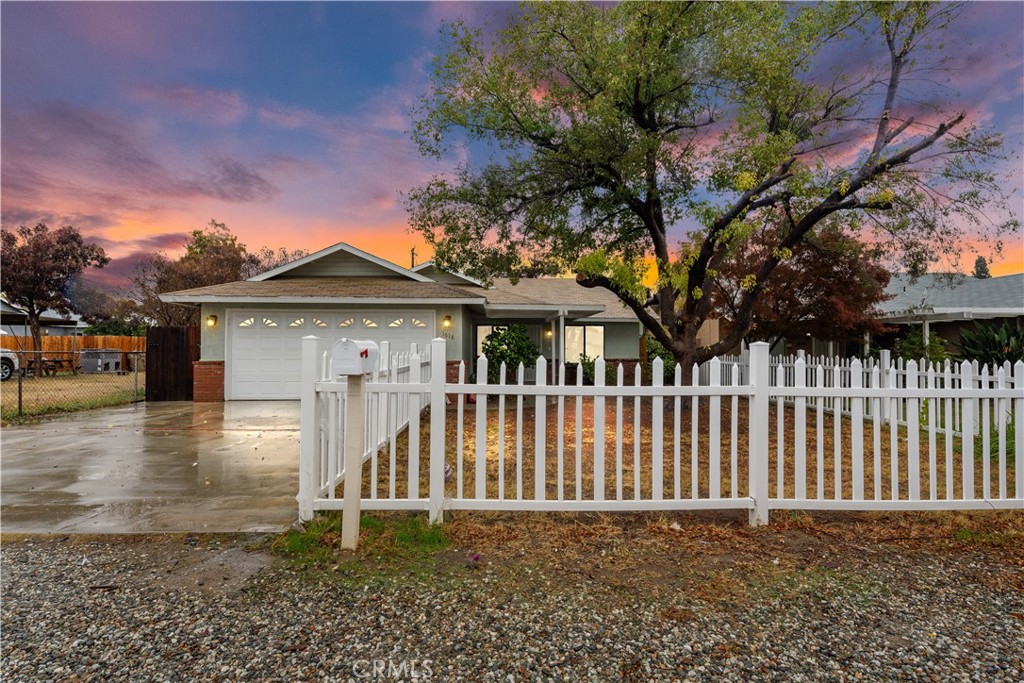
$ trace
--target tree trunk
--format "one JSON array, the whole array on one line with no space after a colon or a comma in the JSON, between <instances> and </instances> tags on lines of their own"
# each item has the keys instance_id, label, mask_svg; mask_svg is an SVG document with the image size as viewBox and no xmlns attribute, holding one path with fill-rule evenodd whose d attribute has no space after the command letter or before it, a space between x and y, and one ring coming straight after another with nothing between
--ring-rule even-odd
<instances>
[{"instance_id":1,"label":"tree trunk","mask_svg":"<svg viewBox=\"0 0 1024 683\"><path fill-rule=\"evenodd\" d=\"M41 327L38 315L34 315L29 312L28 319L34 348L33 352L34 362L34 376L38 378L43 376L43 365L42 334Z\"/></svg>"}]
</instances>

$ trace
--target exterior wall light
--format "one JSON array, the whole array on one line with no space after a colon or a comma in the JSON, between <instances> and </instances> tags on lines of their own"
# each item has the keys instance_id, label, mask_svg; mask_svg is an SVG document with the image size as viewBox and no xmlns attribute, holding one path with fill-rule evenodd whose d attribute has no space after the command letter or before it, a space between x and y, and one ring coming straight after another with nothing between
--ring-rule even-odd
<instances>
[{"instance_id":1,"label":"exterior wall light","mask_svg":"<svg viewBox=\"0 0 1024 683\"><path fill-rule=\"evenodd\" d=\"M442 322L442 327L445 329L450 329L452 326L452 315L445 315Z\"/></svg>"},{"instance_id":2,"label":"exterior wall light","mask_svg":"<svg viewBox=\"0 0 1024 683\"><path fill-rule=\"evenodd\" d=\"M545 338L550 339L553 337L553 331L549 329L545 331Z\"/></svg>"},{"instance_id":3,"label":"exterior wall light","mask_svg":"<svg viewBox=\"0 0 1024 683\"><path fill-rule=\"evenodd\" d=\"M207 327L212 328L216 327L218 319L216 315L211 314L207 317L206 322Z\"/></svg>"}]
</instances>

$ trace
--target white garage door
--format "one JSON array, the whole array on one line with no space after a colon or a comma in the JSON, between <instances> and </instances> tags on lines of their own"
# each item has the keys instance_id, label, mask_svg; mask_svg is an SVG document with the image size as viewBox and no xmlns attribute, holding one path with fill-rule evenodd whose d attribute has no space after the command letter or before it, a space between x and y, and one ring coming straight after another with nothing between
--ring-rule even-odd
<instances>
[{"instance_id":1,"label":"white garage door","mask_svg":"<svg viewBox=\"0 0 1024 683\"><path fill-rule=\"evenodd\" d=\"M367 339L378 342L389 340L392 352L408 351L413 341L422 347L434 336L434 315L432 311L279 311L237 310L228 314L228 357L226 363L226 398L231 400L280 399L298 399L300 394L301 354L301 337L315 334L330 342L340 338Z\"/></svg>"}]
</instances>

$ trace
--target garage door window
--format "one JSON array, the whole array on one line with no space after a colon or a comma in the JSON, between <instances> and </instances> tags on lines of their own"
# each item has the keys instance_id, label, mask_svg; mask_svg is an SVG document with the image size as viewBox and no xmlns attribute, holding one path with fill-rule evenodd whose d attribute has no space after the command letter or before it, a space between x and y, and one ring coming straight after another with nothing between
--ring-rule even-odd
<instances>
[{"instance_id":1,"label":"garage door window","mask_svg":"<svg viewBox=\"0 0 1024 683\"><path fill-rule=\"evenodd\" d=\"M279 326L277 321L273 318L263 317L263 326L270 328L275 328Z\"/></svg>"},{"instance_id":2,"label":"garage door window","mask_svg":"<svg viewBox=\"0 0 1024 683\"><path fill-rule=\"evenodd\" d=\"M364 327L372 329L378 327L378 323L374 320L370 318L363 318L362 323Z\"/></svg>"},{"instance_id":3,"label":"garage door window","mask_svg":"<svg viewBox=\"0 0 1024 683\"><path fill-rule=\"evenodd\" d=\"M295 328L298 327L302 327L304 324L304 318L298 318L293 320L289 323L289 327Z\"/></svg>"},{"instance_id":4,"label":"garage door window","mask_svg":"<svg viewBox=\"0 0 1024 683\"><path fill-rule=\"evenodd\" d=\"M354 319L350 317L351 318L344 318L338 322L338 328L347 328L352 326L354 322Z\"/></svg>"}]
</instances>

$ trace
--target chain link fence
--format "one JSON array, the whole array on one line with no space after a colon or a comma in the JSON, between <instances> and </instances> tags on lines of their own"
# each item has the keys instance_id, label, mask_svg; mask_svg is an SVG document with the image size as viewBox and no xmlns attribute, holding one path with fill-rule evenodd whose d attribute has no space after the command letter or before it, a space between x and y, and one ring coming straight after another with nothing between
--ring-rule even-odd
<instances>
[{"instance_id":1,"label":"chain link fence","mask_svg":"<svg viewBox=\"0 0 1024 683\"><path fill-rule=\"evenodd\" d=\"M2 383L0 387L2 406L0 417L5 420L27 416L76 411L90 408L125 404L145 400L145 352L114 349L87 349L71 352L48 352L38 353L3 349L2 359Z\"/></svg>"}]
</instances>

